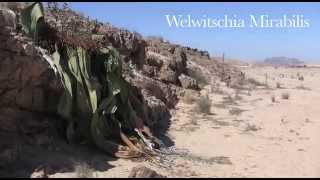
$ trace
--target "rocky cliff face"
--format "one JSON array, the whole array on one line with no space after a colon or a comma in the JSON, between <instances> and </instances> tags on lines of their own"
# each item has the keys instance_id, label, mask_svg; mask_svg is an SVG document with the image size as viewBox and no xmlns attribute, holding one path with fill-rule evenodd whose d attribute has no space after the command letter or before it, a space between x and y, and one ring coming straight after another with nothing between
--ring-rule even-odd
<instances>
[{"instance_id":1,"label":"rocky cliff face","mask_svg":"<svg viewBox=\"0 0 320 180\"><path fill-rule=\"evenodd\" d=\"M54 102L57 102L60 90L59 84L48 64L44 59L40 52L30 39L25 37L17 31L17 19L16 15L13 11L6 9L1 9L0 14L0 102L0 166L6 165L6 163L13 162L17 157L16 155L19 148L25 144L36 144L40 145L49 143L49 137L55 129L55 122L59 122L54 117L55 107Z\"/></svg>"},{"instance_id":2,"label":"rocky cliff face","mask_svg":"<svg viewBox=\"0 0 320 180\"><path fill-rule=\"evenodd\" d=\"M211 58L207 52L169 43L155 38L144 38L139 34L116 28L108 24L95 23L72 11L58 11L46 10L46 18L50 25L59 31L64 31L68 33L87 35L94 35L95 41L104 46L113 46L121 53L125 69L123 73L127 81L132 85L133 97L131 102L139 102L143 104L139 111L140 115L151 128L165 133L170 124L170 115L169 110L175 106L179 99L179 94L186 89L200 90L199 73L202 78L209 82L212 77L223 77L226 73L236 78L240 72L232 67L225 67ZM6 151L15 148L19 144L27 142L31 144L43 144L50 143L50 138L61 121L55 114L56 106L62 89L51 68L46 58L51 58L46 51L35 45L33 41L22 34L19 30L19 14L14 5L12 10L5 8L0 9L0 128L0 155L3 163L15 157Z\"/></svg>"}]
</instances>

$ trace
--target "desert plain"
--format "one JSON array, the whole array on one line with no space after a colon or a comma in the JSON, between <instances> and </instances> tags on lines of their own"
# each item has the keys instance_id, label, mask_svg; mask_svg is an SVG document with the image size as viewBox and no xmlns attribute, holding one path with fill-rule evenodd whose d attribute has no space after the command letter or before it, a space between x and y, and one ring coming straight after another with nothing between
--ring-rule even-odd
<instances>
[{"instance_id":1,"label":"desert plain","mask_svg":"<svg viewBox=\"0 0 320 180\"><path fill-rule=\"evenodd\" d=\"M140 161L121 159L107 162L113 167L105 171L92 171L93 177L128 177L132 168L136 166L146 166L168 177L320 177L320 142L318 138L320 134L320 77L320 68L294 68L265 66L261 67L243 66L241 68L248 79L253 79L257 86L246 88L228 88L225 83L213 80L203 88L199 94L193 91L186 92L172 112L171 125L167 135L173 142L175 147L189 150L187 155L167 157L173 161L164 168L145 161ZM208 98L210 105L210 111L205 113L198 109L200 96ZM78 172L58 173L51 175L51 177L76 177Z\"/></svg>"}]
</instances>

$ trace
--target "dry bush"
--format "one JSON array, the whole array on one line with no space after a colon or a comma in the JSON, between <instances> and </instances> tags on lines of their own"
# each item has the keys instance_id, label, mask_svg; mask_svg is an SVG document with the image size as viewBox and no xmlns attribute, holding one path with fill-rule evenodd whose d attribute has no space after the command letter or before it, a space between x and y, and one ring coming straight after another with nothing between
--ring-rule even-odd
<instances>
[{"instance_id":1,"label":"dry bush","mask_svg":"<svg viewBox=\"0 0 320 180\"><path fill-rule=\"evenodd\" d=\"M275 95L273 95L271 96L271 100L273 103L277 100L275 100Z\"/></svg>"},{"instance_id":2,"label":"dry bush","mask_svg":"<svg viewBox=\"0 0 320 180\"><path fill-rule=\"evenodd\" d=\"M197 126L198 124L198 122L196 118L192 118L190 122L190 124L193 124L191 125Z\"/></svg>"},{"instance_id":3,"label":"dry bush","mask_svg":"<svg viewBox=\"0 0 320 180\"><path fill-rule=\"evenodd\" d=\"M281 94L282 99L289 99L290 98L290 94L287 92Z\"/></svg>"},{"instance_id":4,"label":"dry bush","mask_svg":"<svg viewBox=\"0 0 320 180\"><path fill-rule=\"evenodd\" d=\"M188 75L193 78L198 82L200 87L204 87L204 86L209 84L208 81L208 80L201 71L198 70L188 69Z\"/></svg>"},{"instance_id":5,"label":"dry bush","mask_svg":"<svg viewBox=\"0 0 320 180\"><path fill-rule=\"evenodd\" d=\"M261 128L258 127L254 124L249 124L249 122L244 130L245 132L252 131L257 131L261 129Z\"/></svg>"},{"instance_id":6,"label":"dry bush","mask_svg":"<svg viewBox=\"0 0 320 180\"><path fill-rule=\"evenodd\" d=\"M247 79L248 83L249 83L256 86L262 86L266 85L262 83L253 78L249 78Z\"/></svg>"},{"instance_id":7,"label":"dry bush","mask_svg":"<svg viewBox=\"0 0 320 180\"><path fill-rule=\"evenodd\" d=\"M298 77L298 80L303 81L304 81L304 76L302 75Z\"/></svg>"},{"instance_id":8,"label":"dry bush","mask_svg":"<svg viewBox=\"0 0 320 180\"><path fill-rule=\"evenodd\" d=\"M182 100L183 98L183 101L189 104L191 104L195 102L196 100L197 99L192 91L185 91Z\"/></svg>"},{"instance_id":9,"label":"dry bush","mask_svg":"<svg viewBox=\"0 0 320 180\"><path fill-rule=\"evenodd\" d=\"M94 177L94 173L92 169L85 163L78 163L77 165L76 163L75 170L75 171L77 178L92 178Z\"/></svg>"},{"instance_id":10,"label":"dry bush","mask_svg":"<svg viewBox=\"0 0 320 180\"><path fill-rule=\"evenodd\" d=\"M237 108L233 108L229 110L229 113L232 115L240 115L244 110Z\"/></svg>"},{"instance_id":11,"label":"dry bush","mask_svg":"<svg viewBox=\"0 0 320 180\"><path fill-rule=\"evenodd\" d=\"M210 111L212 104L208 95L208 94L204 96L201 96L197 102L197 108L199 112L206 114L210 114L211 113L211 109Z\"/></svg>"},{"instance_id":12,"label":"dry bush","mask_svg":"<svg viewBox=\"0 0 320 180\"><path fill-rule=\"evenodd\" d=\"M222 89L220 87L220 83L216 82L218 83L211 84L211 93L222 94L224 93Z\"/></svg>"}]
</instances>

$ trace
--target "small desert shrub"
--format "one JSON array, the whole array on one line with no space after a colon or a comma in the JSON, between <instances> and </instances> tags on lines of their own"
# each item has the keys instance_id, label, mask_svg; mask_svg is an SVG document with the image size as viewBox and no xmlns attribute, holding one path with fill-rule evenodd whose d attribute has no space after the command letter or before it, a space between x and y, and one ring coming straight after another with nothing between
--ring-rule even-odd
<instances>
[{"instance_id":1,"label":"small desert shrub","mask_svg":"<svg viewBox=\"0 0 320 180\"><path fill-rule=\"evenodd\" d=\"M277 100L275 100L275 95L273 95L271 96L271 100L273 103Z\"/></svg>"},{"instance_id":2,"label":"small desert shrub","mask_svg":"<svg viewBox=\"0 0 320 180\"><path fill-rule=\"evenodd\" d=\"M287 93L282 93L281 95L282 99L289 99L290 95L290 94L286 92Z\"/></svg>"},{"instance_id":3,"label":"small desert shrub","mask_svg":"<svg viewBox=\"0 0 320 180\"><path fill-rule=\"evenodd\" d=\"M200 70L198 70L188 69L188 75L193 78L197 81L200 87L202 87L209 84L208 81L208 80Z\"/></svg>"},{"instance_id":4,"label":"small desert shrub","mask_svg":"<svg viewBox=\"0 0 320 180\"><path fill-rule=\"evenodd\" d=\"M185 92L182 99L183 99L183 101L189 104L191 104L195 102L196 100L196 98L191 91L185 91Z\"/></svg>"},{"instance_id":5,"label":"small desert shrub","mask_svg":"<svg viewBox=\"0 0 320 180\"><path fill-rule=\"evenodd\" d=\"M232 115L240 115L244 110L237 108L233 108L229 110L229 113Z\"/></svg>"},{"instance_id":6,"label":"small desert shrub","mask_svg":"<svg viewBox=\"0 0 320 180\"><path fill-rule=\"evenodd\" d=\"M76 164L75 169L75 171L77 178L92 178L94 174L92 169L85 163L78 163L80 164Z\"/></svg>"},{"instance_id":7,"label":"small desert shrub","mask_svg":"<svg viewBox=\"0 0 320 180\"><path fill-rule=\"evenodd\" d=\"M211 109L212 104L208 95L208 94L204 96L201 96L197 102L197 107L199 112L207 114L210 114L211 113L210 109Z\"/></svg>"},{"instance_id":8,"label":"small desert shrub","mask_svg":"<svg viewBox=\"0 0 320 180\"><path fill-rule=\"evenodd\" d=\"M219 94L223 94L223 92L221 88L220 87L220 83L216 82L217 83L211 84L211 92L214 93Z\"/></svg>"},{"instance_id":9,"label":"small desert shrub","mask_svg":"<svg viewBox=\"0 0 320 180\"><path fill-rule=\"evenodd\" d=\"M248 132L249 131L257 131L262 128L257 127L255 124L250 124L248 123L244 130L244 131Z\"/></svg>"},{"instance_id":10,"label":"small desert shrub","mask_svg":"<svg viewBox=\"0 0 320 180\"><path fill-rule=\"evenodd\" d=\"M190 122L191 124L196 126L197 125L198 125L197 119L196 118L192 118Z\"/></svg>"},{"instance_id":11,"label":"small desert shrub","mask_svg":"<svg viewBox=\"0 0 320 180\"><path fill-rule=\"evenodd\" d=\"M251 78L247 78L249 79L247 81L251 84L257 86L264 86L264 84L260 82L255 79Z\"/></svg>"},{"instance_id":12,"label":"small desert shrub","mask_svg":"<svg viewBox=\"0 0 320 180\"><path fill-rule=\"evenodd\" d=\"M302 75L298 77L298 80L303 81L304 81L304 79L303 75Z\"/></svg>"}]
</instances>

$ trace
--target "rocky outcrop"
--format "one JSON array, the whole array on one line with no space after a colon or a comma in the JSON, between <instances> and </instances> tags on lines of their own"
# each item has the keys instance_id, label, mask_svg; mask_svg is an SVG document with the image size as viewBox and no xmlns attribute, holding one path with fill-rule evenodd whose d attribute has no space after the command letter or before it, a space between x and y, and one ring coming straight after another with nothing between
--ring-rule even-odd
<instances>
[{"instance_id":1,"label":"rocky outcrop","mask_svg":"<svg viewBox=\"0 0 320 180\"><path fill-rule=\"evenodd\" d=\"M6 10L0 10L3 14L9 15L10 23L1 26L0 35L1 42L0 47L0 96L1 94L0 103L1 106L12 106L32 111L49 112L55 107L51 107L50 98L52 98L53 105L58 91L55 90L57 82L52 70L49 65L39 53L32 41L28 38L26 38L14 31L14 26L11 22L15 21L11 13L4 13L9 11Z\"/></svg>"},{"instance_id":2,"label":"rocky outcrop","mask_svg":"<svg viewBox=\"0 0 320 180\"><path fill-rule=\"evenodd\" d=\"M144 59L145 61L145 43L141 36L137 33L132 33L126 30L125 30L119 29L121 30L113 30L104 32L102 31L98 31L98 33L104 33L105 37L106 44L110 43L113 46L124 56L125 63L130 61L137 65L137 67L141 69L143 65L144 63L145 65Z\"/></svg>"},{"instance_id":3,"label":"rocky outcrop","mask_svg":"<svg viewBox=\"0 0 320 180\"><path fill-rule=\"evenodd\" d=\"M235 70L217 62L211 59L208 52L172 44L156 38L150 39L141 37L138 33L132 33L126 30L116 28L108 24L95 23L72 11L58 11L58 15L47 9L45 20L58 31L74 34L89 39L93 34L97 42L103 46L114 46L119 52L123 59L124 70L123 75L132 87L131 101L135 110L154 131L166 131L170 125L170 109L175 107L179 99L179 95L185 88L199 90L199 77L189 72L200 72L202 77L222 76L226 73L232 74ZM15 12L18 8L13 8L15 11L8 10L0 10L0 129L0 158L7 158L5 162L15 160L12 146L21 142L43 146L51 143L51 137L61 119L55 116L56 109L62 88L51 67L45 50L39 48L31 39L26 37L19 31L18 16Z\"/></svg>"},{"instance_id":4,"label":"rocky outcrop","mask_svg":"<svg viewBox=\"0 0 320 180\"><path fill-rule=\"evenodd\" d=\"M167 178L164 176L159 174L155 171L149 168L143 166L140 166L136 167L132 168L132 169L128 177L129 178Z\"/></svg>"},{"instance_id":5,"label":"rocky outcrop","mask_svg":"<svg viewBox=\"0 0 320 180\"><path fill-rule=\"evenodd\" d=\"M0 164L1 167L14 163L18 159L19 149L26 144L44 146L51 144L50 137L56 130L56 124L60 121L52 115L55 111L60 91L59 83L55 77L53 71L49 65L39 52L32 41L16 31L16 16L13 11L6 9L1 9L0 12L0 99Z\"/></svg>"}]
</instances>

